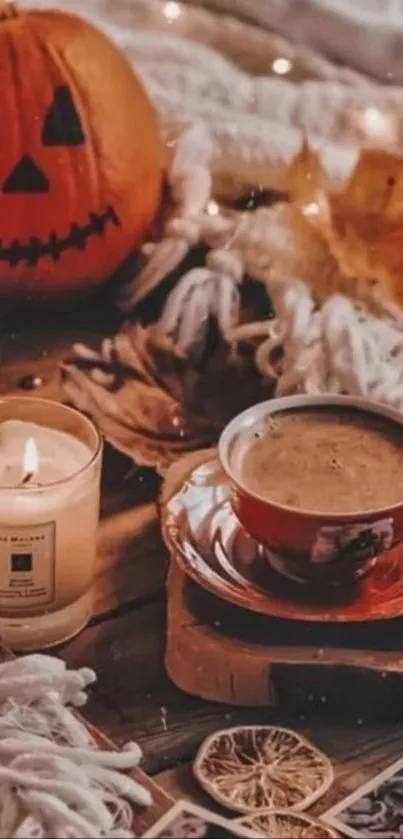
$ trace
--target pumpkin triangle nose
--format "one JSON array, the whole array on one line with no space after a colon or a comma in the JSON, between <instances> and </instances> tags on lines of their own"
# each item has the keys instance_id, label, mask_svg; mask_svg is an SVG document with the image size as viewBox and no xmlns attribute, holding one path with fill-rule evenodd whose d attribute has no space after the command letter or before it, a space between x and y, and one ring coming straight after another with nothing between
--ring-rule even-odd
<instances>
[{"instance_id":1,"label":"pumpkin triangle nose","mask_svg":"<svg viewBox=\"0 0 403 839\"><path fill-rule=\"evenodd\" d=\"M18 163L14 169L4 182L3 187L3 192L8 193L41 193L49 191L49 182L45 176L30 156L25 155Z\"/></svg>"}]
</instances>

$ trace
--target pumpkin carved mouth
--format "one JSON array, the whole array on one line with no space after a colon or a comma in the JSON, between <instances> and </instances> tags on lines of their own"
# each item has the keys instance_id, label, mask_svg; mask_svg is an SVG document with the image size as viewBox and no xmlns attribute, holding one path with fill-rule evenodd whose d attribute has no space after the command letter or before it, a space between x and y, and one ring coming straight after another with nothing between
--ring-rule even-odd
<instances>
[{"instance_id":1,"label":"pumpkin carved mouth","mask_svg":"<svg viewBox=\"0 0 403 839\"><path fill-rule=\"evenodd\" d=\"M8 246L4 246L0 239L0 261L6 261L11 266L16 266L23 262L35 266L42 257L50 257L56 262L65 251L74 249L83 250L86 246L88 239L96 235L103 237L108 226L120 227L120 220L113 207L108 205L103 213L88 212L89 221L82 225L75 223L71 225L69 233L65 236L58 236L53 230L46 241L36 237L31 237L29 241L25 242L15 239Z\"/></svg>"}]
</instances>

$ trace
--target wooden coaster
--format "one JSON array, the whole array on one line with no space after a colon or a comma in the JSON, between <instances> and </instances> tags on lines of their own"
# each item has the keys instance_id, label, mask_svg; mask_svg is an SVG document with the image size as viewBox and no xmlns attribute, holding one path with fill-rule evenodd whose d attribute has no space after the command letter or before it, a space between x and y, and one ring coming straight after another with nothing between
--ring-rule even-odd
<instances>
[{"instance_id":1,"label":"wooden coaster","mask_svg":"<svg viewBox=\"0 0 403 839\"><path fill-rule=\"evenodd\" d=\"M232 605L211 595L185 577L173 555L167 581L168 605L168 625L165 663L167 671L174 683L184 691L202 698L235 705L263 706L276 705L301 713L329 707L362 715L374 714L382 718L400 717L403 704L403 619L363 624L316 624L264 617ZM192 470L206 458L206 451L184 457L168 470L160 499L162 505L175 493Z\"/></svg>"}]
</instances>

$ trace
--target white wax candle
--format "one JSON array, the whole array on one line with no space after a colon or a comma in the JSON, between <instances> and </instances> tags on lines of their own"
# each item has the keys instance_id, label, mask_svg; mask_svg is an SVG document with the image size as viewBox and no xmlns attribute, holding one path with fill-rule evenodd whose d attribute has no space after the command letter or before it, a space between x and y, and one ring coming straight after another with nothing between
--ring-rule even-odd
<instances>
[{"instance_id":1,"label":"white wax candle","mask_svg":"<svg viewBox=\"0 0 403 839\"><path fill-rule=\"evenodd\" d=\"M92 583L96 550L96 537L99 509L99 463L86 469L94 458L94 452L78 438L57 429L45 427L28 421L9 419L0 424L0 619L13 617L40 616L65 610L88 594ZM28 441L36 454L33 472L26 475L24 463ZM68 634L68 621L64 633Z\"/></svg>"}]
</instances>

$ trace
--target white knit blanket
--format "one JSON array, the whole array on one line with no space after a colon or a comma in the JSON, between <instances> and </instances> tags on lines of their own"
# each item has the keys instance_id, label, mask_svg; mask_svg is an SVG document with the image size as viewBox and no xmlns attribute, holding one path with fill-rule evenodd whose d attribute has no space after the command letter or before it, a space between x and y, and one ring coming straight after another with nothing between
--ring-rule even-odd
<instances>
[{"instance_id":1,"label":"white knit blanket","mask_svg":"<svg viewBox=\"0 0 403 839\"><path fill-rule=\"evenodd\" d=\"M247 327L261 342L255 359L262 372L277 377L277 393L334 391L366 395L403 409L403 316L398 308L378 301L368 310L362 300L332 292L318 309L306 280L313 270L322 271L320 260L309 267L289 258L294 248L294 234L280 212L263 209L231 225L211 201L211 174L215 185L230 182L235 190L242 183L283 188L289 163L306 136L320 152L330 185L343 185L351 172L362 144L401 148L403 140L403 90L393 86L387 88L356 73L337 67L311 49L318 46L341 58L341 39L348 59L354 50L355 66L381 75L382 66L393 58L393 78L403 79L403 28L401 3L390 0L358 0L354 3L332 0L210 0L218 9L237 11L296 37L296 20L301 39L310 46L303 59L317 79L296 84L285 76L249 75L209 46L185 39L188 14L197 14L206 41L206 10L194 10L171 0L85 0L65 0L58 5L87 14L120 44L141 76L160 113L164 134L182 135L169 176L178 208L142 277L128 293L129 304L145 294L199 240L207 241L211 248L205 268L195 269L174 288L161 321L161 328L173 335L186 352L199 340L209 313L215 315L224 334L236 342L246 329L237 330L240 285L245 269L265 283L275 305L276 319ZM280 347L284 353L280 373L272 367L272 352ZM273 44L285 49L284 43L275 36ZM151 22L148 28L138 28L140 20Z\"/></svg>"},{"instance_id":2,"label":"white knit blanket","mask_svg":"<svg viewBox=\"0 0 403 839\"><path fill-rule=\"evenodd\" d=\"M334 56L338 61L384 80L392 80L397 84L403 81L402 47L403 43L403 0L209 0L209 6L233 14L239 14L261 25L281 32L296 42L305 44L320 52Z\"/></svg>"}]
</instances>

